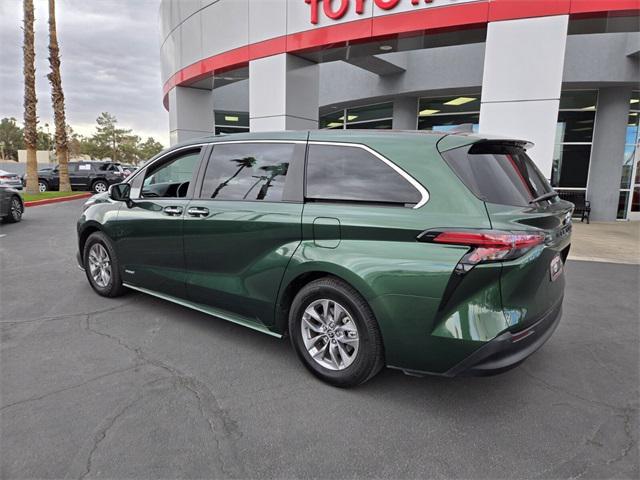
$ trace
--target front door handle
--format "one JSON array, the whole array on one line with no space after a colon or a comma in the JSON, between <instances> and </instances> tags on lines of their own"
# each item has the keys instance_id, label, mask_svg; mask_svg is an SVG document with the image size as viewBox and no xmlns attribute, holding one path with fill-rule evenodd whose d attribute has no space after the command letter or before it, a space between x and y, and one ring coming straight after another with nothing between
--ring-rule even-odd
<instances>
[{"instance_id":1,"label":"front door handle","mask_svg":"<svg viewBox=\"0 0 640 480\"><path fill-rule=\"evenodd\" d=\"M173 216L178 216L182 214L183 210L183 208L179 206L166 206L168 207L164 207L163 212L168 215Z\"/></svg>"},{"instance_id":2,"label":"front door handle","mask_svg":"<svg viewBox=\"0 0 640 480\"><path fill-rule=\"evenodd\" d=\"M205 217L209 215L209 211L208 208L202 207L191 207L187 209L187 214L193 217Z\"/></svg>"}]
</instances>

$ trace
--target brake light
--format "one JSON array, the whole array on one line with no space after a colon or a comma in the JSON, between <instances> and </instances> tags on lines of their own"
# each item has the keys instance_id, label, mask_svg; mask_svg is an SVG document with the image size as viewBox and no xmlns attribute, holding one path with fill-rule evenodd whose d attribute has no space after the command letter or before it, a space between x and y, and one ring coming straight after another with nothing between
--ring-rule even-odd
<instances>
[{"instance_id":1,"label":"brake light","mask_svg":"<svg viewBox=\"0 0 640 480\"><path fill-rule=\"evenodd\" d=\"M487 230L481 231L475 230L457 230L453 231L430 231L424 232L417 238L421 241L453 245L469 246L470 250L459 262L459 268L455 269L464 273L468 271L474 266L480 263L487 263L514 259L523 255L536 246L544 243L546 236L543 232L516 232Z\"/></svg>"}]
</instances>

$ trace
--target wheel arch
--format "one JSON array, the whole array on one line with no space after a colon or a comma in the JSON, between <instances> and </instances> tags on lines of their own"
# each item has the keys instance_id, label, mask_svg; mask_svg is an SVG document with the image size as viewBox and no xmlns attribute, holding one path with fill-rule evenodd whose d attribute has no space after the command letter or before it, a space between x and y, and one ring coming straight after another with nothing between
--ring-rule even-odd
<instances>
[{"instance_id":1,"label":"wheel arch","mask_svg":"<svg viewBox=\"0 0 640 480\"><path fill-rule=\"evenodd\" d=\"M91 181L90 188L92 192L94 188L97 183L100 182L104 183L107 187L107 189L110 185L110 183L106 178L102 177L97 177L99 178L95 178Z\"/></svg>"},{"instance_id":2,"label":"wheel arch","mask_svg":"<svg viewBox=\"0 0 640 480\"><path fill-rule=\"evenodd\" d=\"M275 330L282 333L286 332L288 328L288 318L290 307L297 293L305 286L313 281L322 278L335 278L345 283L354 289L365 299L376 318L376 322L379 322L370 301L375 295L374 293L361 277L345 268L334 264L324 264L320 265L309 265L307 268L298 270L294 272L287 272L281 286L276 305L275 318Z\"/></svg>"},{"instance_id":3,"label":"wheel arch","mask_svg":"<svg viewBox=\"0 0 640 480\"><path fill-rule=\"evenodd\" d=\"M23 209L23 211L25 207L24 202L20 194L14 193L11 198L17 198L19 201Z\"/></svg>"},{"instance_id":4,"label":"wheel arch","mask_svg":"<svg viewBox=\"0 0 640 480\"><path fill-rule=\"evenodd\" d=\"M88 221L82 228L79 232L78 237L78 243L80 254L83 255L86 242L89 236L94 233L99 231L103 233L108 236L104 230L98 222L92 221Z\"/></svg>"}]
</instances>

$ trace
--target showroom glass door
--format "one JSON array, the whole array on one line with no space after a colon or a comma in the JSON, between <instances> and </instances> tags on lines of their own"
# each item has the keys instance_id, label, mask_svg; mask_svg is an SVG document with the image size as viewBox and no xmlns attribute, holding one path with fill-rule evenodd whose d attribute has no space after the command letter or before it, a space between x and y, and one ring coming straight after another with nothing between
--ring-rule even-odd
<instances>
[{"instance_id":1,"label":"showroom glass door","mask_svg":"<svg viewBox=\"0 0 640 480\"><path fill-rule=\"evenodd\" d=\"M635 162L634 183L630 200L629 201L629 210L628 219L634 221L640 221L640 156L636 145L635 154Z\"/></svg>"},{"instance_id":2,"label":"showroom glass door","mask_svg":"<svg viewBox=\"0 0 640 480\"><path fill-rule=\"evenodd\" d=\"M634 91L631 96L629 116L626 135L625 156L621 186L621 201L624 196L624 188L628 189L626 195L625 200L627 200L627 219L636 221L640 220L640 147L640 91ZM625 178L625 173L632 173L629 178ZM630 165L632 172L628 171Z\"/></svg>"}]
</instances>

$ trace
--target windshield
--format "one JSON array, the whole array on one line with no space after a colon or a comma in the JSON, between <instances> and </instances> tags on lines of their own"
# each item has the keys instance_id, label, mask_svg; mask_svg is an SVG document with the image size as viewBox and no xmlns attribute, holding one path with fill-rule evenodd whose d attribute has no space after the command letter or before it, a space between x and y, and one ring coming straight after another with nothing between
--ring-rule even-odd
<instances>
[{"instance_id":1,"label":"windshield","mask_svg":"<svg viewBox=\"0 0 640 480\"><path fill-rule=\"evenodd\" d=\"M532 200L545 194L553 191L550 185L527 154L523 148L511 145L484 143L477 143L470 147L464 147L445 152L443 156L448 164L471 191L480 198L491 203L519 206L528 206Z\"/></svg>"}]
</instances>

